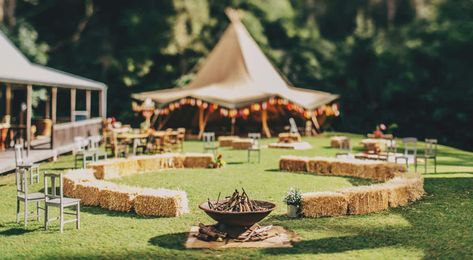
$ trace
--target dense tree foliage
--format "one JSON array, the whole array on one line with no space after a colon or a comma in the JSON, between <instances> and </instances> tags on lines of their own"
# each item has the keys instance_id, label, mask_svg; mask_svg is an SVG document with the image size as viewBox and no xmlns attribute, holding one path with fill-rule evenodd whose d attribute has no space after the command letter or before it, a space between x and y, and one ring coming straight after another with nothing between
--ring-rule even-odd
<instances>
[{"instance_id":1,"label":"dense tree foliage","mask_svg":"<svg viewBox=\"0 0 473 260\"><path fill-rule=\"evenodd\" d=\"M132 119L130 93L153 89L166 88L184 84L190 80L201 62L215 44L228 23L224 10L228 7L238 8L245 24L252 35L275 64L296 86L330 91L341 95L342 115L331 127L338 130L364 133L371 130L376 123L398 124L397 136L438 137L442 142L473 149L473 135L468 126L473 116L473 89L470 85L473 77L473 0L366 0L349 1L339 0L168 0L164 1L86 0L0 0L0 26L30 58L38 62L105 82L109 87L109 112L125 120Z\"/></svg>"}]
</instances>

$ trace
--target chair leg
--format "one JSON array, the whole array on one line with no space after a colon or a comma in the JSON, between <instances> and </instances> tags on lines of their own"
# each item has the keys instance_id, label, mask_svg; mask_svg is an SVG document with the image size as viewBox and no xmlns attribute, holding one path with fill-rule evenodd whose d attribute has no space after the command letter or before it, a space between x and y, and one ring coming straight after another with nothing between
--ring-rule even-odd
<instances>
[{"instance_id":1,"label":"chair leg","mask_svg":"<svg viewBox=\"0 0 473 260\"><path fill-rule=\"evenodd\" d=\"M60 232L63 233L64 227L64 209L61 205L60 210Z\"/></svg>"},{"instance_id":2,"label":"chair leg","mask_svg":"<svg viewBox=\"0 0 473 260\"><path fill-rule=\"evenodd\" d=\"M39 201L36 202L36 207L37 219L38 223L40 220L40 212Z\"/></svg>"},{"instance_id":3,"label":"chair leg","mask_svg":"<svg viewBox=\"0 0 473 260\"><path fill-rule=\"evenodd\" d=\"M248 150L247 153L247 161L249 164L250 160L250 150Z\"/></svg>"},{"instance_id":4,"label":"chair leg","mask_svg":"<svg viewBox=\"0 0 473 260\"><path fill-rule=\"evenodd\" d=\"M414 161L415 173L417 173L417 157L414 157Z\"/></svg>"},{"instance_id":5,"label":"chair leg","mask_svg":"<svg viewBox=\"0 0 473 260\"><path fill-rule=\"evenodd\" d=\"M436 168L437 164L437 161L435 156L434 158L434 171L435 175L437 172Z\"/></svg>"},{"instance_id":6,"label":"chair leg","mask_svg":"<svg viewBox=\"0 0 473 260\"><path fill-rule=\"evenodd\" d=\"M76 212L76 228L79 229L80 229L80 203L77 203Z\"/></svg>"},{"instance_id":7,"label":"chair leg","mask_svg":"<svg viewBox=\"0 0 473 260\"><path fill-rule=\"evenodd\" d=\"M427 171L427 163L428 159L426 158L424 158L424 172L426 175Z\"/></svg>"},{"instance_id":8,"label":"chair leg","mask_svg":"<svg viewBox=\"0 0 473 260\"><path fill-rule=\"evenodd\" d=\"M26 199L24 202L24 225L25 229L27 227L28 213L28 202Z\"/></svg>"},{"instance_id":9,"label":"chair leg","mask_svg":"<svg viewBox=\"0 0 473 260\"><path fill-rule=\"evenodd\" d=\"M49 220L49 208L47 204L45 202L45 221L44 219L45 230L48 230Z\"/></svg>"},{"instance_id":10,"label":"chair leg","mask_svg":"<svg viewBox=\"0 0 473 260\"><path fill-rule=\"evenodd\" d=\"M19 223L20 207L20 201L17 197L17 201L16 216L16 223Z\"/></svg>"}]
</instances>

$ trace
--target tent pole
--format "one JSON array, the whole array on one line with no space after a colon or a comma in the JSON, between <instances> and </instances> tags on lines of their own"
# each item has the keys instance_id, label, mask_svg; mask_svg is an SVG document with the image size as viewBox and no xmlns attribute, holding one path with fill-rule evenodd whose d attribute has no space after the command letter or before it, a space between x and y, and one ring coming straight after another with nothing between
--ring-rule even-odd
<instances>
[{"instance_id":1,"label":"tent pole","mask_svg":"<svg viewBox=\"0 0 473 260\"><path fill-rule=\"evenodd\" d=\"M262 108L261 113L262 129L266 137L270 138L271 136L271 135L267 122L267 110Z\"/></svg>"},{"instance_id":2,"label":"tent pole","mask_svg":"<svg viewBox=\"0 0 473 260\"><path fill-rule=\"evenodd\" d=\"M312 121L316 129L316 132L319 133L320 131L320 126L316 117L317 116L312 115L311 120L312 118Z\"/></svg>"},{"instance_id":3,"label":"tent pole","mask_svg":"<svg viewBox=\"0 0 473 260\"><path fill-rule=\"evenodd\" d=\"M199 132L198 139L201 139L204 131L205 130L204 115L204 109L203 107L199 107Z\"/></svg>"},{"instance_id":4,"label":"tent pole","mask_svg":"<svg viewBox=\"0 0 473 260\"><path fill-rule=\"evenodd\" d=\"M11 103L12 91L10 83L6 83L6 87L5 102L5 114L7 115L11 115Z\"/></svg>"},{"instance_id":5,"label":"tent pole","mask_svg":"<svg viewBox=\"0 0 473 260\"><path fill-rule=\"evenodd\" d=\"M235 135L235 127L236 119L237 118L233 117L231 119L231 131L230 135L232 136Z\"/></svg>"}]
</instances>

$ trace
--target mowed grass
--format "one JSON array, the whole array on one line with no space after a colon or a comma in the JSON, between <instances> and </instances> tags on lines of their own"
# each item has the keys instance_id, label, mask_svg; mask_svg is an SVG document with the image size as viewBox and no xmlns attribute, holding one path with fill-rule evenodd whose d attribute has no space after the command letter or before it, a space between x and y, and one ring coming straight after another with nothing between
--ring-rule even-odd
<instances>
[{"instance_id":1,"label":"mowed grass","mask_svg":"<svg viewBox=\"0 0 473 260\"><path fill-rule=\"evenodd\" d=\"M178 218L144 218L131 213L117 213L94 207L81 207L82 228L76 231L73 224L66 224L65 234L59 234L57 223L48 231L44 231L42 224L32 220L26 229L15 223L15 188L13 175L0 177L0 258L159 258L264 258L268 257L285 258L317 258L321 259L348 258L390 259L407 258L451 258L456 259L473 258L473 154L444 146L440 147L438 173L433 175L433 167L428 167L428 174L424 174L426 195L424 199L405 207L368 215L313 219L289 219L284 215L285 209L282 199L289 187L297 187L304 191L317 191L332 190L355 185L362 185L369 182L356 179L278 172L278 160L281 155L291 154L308 156L323 155L334 155L337 151L328 147L330 140L326 137L303 138L314 146L312 150L301 151L262 149L262 163L246 163L246 151L220 150L227 165L221 169L190 169L170 170L136 175L114 181L142 187L181 189L188 193L190 213ZM278 207L263 223L283 226L296 232L302 239L290 249L239 249L217 250L186 250L183 245L190 226L203 222L209 224L214 222L196 207L209 198L216 198L219 192L225 195L243 186L251 197L275 202ZM72 156L63 156L56 162L43 164L42 170L53 171L63 171L72 166ZM186 142L185 151L201 152L202 147L200 142ZM353 135L353 144L359 144L360 137ZM41 185L34 185L34 189L41 189ZM275 140L267 139L264 144ZM423 166L418 169L423 173Z\"/></svg>"}]
</instances>

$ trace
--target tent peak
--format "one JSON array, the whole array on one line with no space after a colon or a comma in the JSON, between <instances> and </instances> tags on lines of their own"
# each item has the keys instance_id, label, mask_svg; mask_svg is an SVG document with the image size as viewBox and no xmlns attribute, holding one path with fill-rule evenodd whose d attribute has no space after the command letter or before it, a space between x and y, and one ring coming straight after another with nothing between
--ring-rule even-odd
<instances>
[{"instance_id":1,"label":"tent peak","mask_svg":"<svg viewBox=\"0 0 473 260\"><path fill-rule=\"evenodd\" d=\"M225 9L225 12L229 20L233 23L241 23L240 14L238 10L239 9L234 9L230 7L229 7Z\"/></svg>"}]
</instances>

